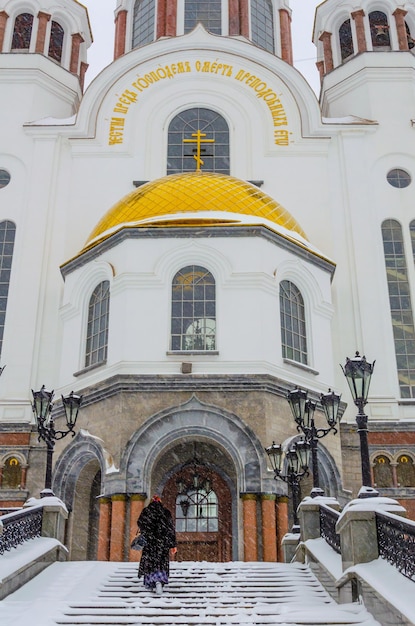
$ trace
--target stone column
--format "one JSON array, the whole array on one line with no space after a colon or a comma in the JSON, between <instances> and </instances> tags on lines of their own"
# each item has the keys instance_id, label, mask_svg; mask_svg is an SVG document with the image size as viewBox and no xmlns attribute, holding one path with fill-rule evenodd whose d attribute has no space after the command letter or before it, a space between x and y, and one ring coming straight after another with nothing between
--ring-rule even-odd
<instances>
[{"instance_id":1,"label":"stone column","mask_svg":"<svg viewBox=\"0 0 415 626\"><path fill-rule=\"evenodd\" d=\"M177 28L177 1L168 1L166 4L166 21L165 32L166 36L170 36L172 37L176 36Z\"/></svg>"},{"instance_id":2,"label":"stone column","mask_svg":"<svg viewBox=\"0 0 415 626\"><path fill-rule=\"evenodd\" d=\"M228 7L229 15L229 35L240 35L240 25L239 4L239 0L229 0L229 9Z\"/></svg>"},{"instance_id":3,"label":"stone column","mask_svg":"<svg viewBox=\"0 0 415 626\"><path fill-rule=\"evenodd\" d=\"M291 26L291 15L287 9L279 9L280 21L280 29L281 51L281 58L285 61L291 65L293 65L293 51L292 47Z\"/></svg>"},{"instance_id":4,"label":"stone column","mask_svg":"<svg viewBox=\"0 0 415 626\"><path fill-rule=\"evenodd\" d=\"M244 561L258 561L258 553L257 538L258 534L257 519L257 494L253 493L240 494L243 502L243 528L244 550Z\"/></svg>"},{"instance_id":5,"label":"stone column","mask_svg":"<svg viewBox=\"0 0 415 626\"><path fill-rule=\"evenodd\" d=\"M279 562L284 562L284 556L282 548L282 544L284 536L288 533L288 504L289 500L287 496L278 496L277 500L276 509L277 537L277 553Z\"/></svg>"},{"instance_id":6,"label":"stone column","mask_svg":"<svg viewBox=\"0 0 415 626\"><path fill-rule=\"evenodd\" d=\"M358 53L367 52L366 34L365 36L364 20L363 19L365 15L364 11L361 9L351 13L351 16L355 22L357 41Z\"/></svg>"},{"instance_id":7,"label":"stone column","mask_svg":"<svg viewBox=\"0 0 415 626\"><path fill-rule=\"evenodd\" d=\"M277 541L276 518L276 511L275 506L276 494L261 494L262 522L263 561L269 562L273 562L277 561Z\"/></svg>"},{"instance_id":8,"label":"stone column","mask_svg":"<svg viewBox=\"0 0 415 626\"><path fill-rule=\"evenodd\" d=\"M125 54L126 40L127 10L120 10L115 19L115 28L114 51L114 60Z\"/></svg>"},{"instance_id":9,"label":"stone column","mask_svg":"<svg viewBox=\"0 0 415 626\"><path fill-rule=\"evenodd\" d=\"M51 20L51 15L41 11L37 14L38 20L38 26L36 43L35 48L35 53L45 54L45 46L47 23Z\"/></svg>"},{"instance_id":10,"label":"stone column","mask_svg":"<svg viewBox=\"0 0 415 626\"><path fill-rule=\"evenodd\" d=\"M398 38L399 50L405 51L409 51L408 39L406 29L405 18L407 11L401 8L397 8L393 13L394 18L395 16L396 27Z\"/></svg>"},{"instance_id":11,"label":"stone column","mask_svg":"<svg viewBox=\"0 0 415 626\"><path fill-rule=\"evenodd\" d=\"M137 520L141 513L144 507L144 503L146 499L146 494L134 494L130 496L130 504L129 527L129 545L130 545L137 532ZM139 561L141 556L141 551L133 550L129 549L129 561Z\"/></svg>"},{"instance_id":12,"label":"stone column","mask_svg":"<svg viewBox=\"0 0 415 626\"><path fill-rule=\"evenodd\" d=\"M113 494L111 498L112 507L111 520L110 547L110 561L123 561L124 557L124 547L126 523L126 504L127 498L126 494Z\"/></svg>"},{"instance_id":13,"label":"stone column","mask_svg":"<svg viewBox=\"0 0 415 626\"><path fill-rule=\"evenodd\" d=\"M78 75L79 67L80 46L85 41L79 33L72 34L72 46L70 64L70 72Z\"/></svg>"},{"instance_id":14,"label":"stone column","mask_svg":"<svg viewBox=\"0 0 415 626\"><path fill-rule=\"evenodd\" d=\"M250 39L249 18L249 7L248 0L239 0L239 5L240 27L240 34L246 38Z\"/></svg>"},{"instance_id":15,"label":"stone column","mask_svg":"<svg viewBox=\"0 0 415 626\"><path fill-rule=\"evenodd\" d=\"M158 0L157 5L157 16L156 35L156 39L166 36L166 0Z\"/></svg>"},{"instance_id":16,"label":"stone column","mask_svg":"<svg viewBox=\"0 0 415 626\"><path fill-rule=\"evenodd\" d=\"M9 16L5 11L0 11L0 53L3 52L4 38L7 20Z\"/></svg>"},{"instance_id":17,"label":"stone column","mask_svg":"<svg viewBox=\"0 0 415 626\"><path fill-rule=\"evenodd\" d=\"M109 561L110 532L111 530L111 499L106 497L101 497L99 501L100 503L99 527L98 532L98 537L97 560L100 561Z\"/></svg>"},{"instance_id":18,"label":"stone column","mask_svg":"<svg viewBox=\"0 0 415 626\"><path fill-rule=\"evenodd\" d=\"M332 51L331 40L332 34L326 31L320 35L319 39L323 44L323 50L325 69L325 74L329 73L334 68Z\"/></svg>"}]
</instances>

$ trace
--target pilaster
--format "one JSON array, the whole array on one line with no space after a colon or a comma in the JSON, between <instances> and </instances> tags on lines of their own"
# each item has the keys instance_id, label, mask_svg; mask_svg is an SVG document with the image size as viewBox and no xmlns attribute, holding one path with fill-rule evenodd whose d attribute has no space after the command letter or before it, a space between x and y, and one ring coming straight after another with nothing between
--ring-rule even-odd
<instances>
[{"instance_id":1,"label":"pilaster","mask_svg":"<svg viewBox=\"0 0 415 626\"><path fill-rule=\"evenodd\" d=\"M276 517L276 510L275 506L276 494L264 494L261 494L262 526L263 557L263 561L269 562L273 562L277 561L277 540Z\"/></svg>"},{"instance_id":2,"label":"pilaster","mask_svg":"<svg viewBox=\"0 0 415 626\"><path fill-rule=\"evenodd\" d=\"M38 27L36 43L35 48L35 53L44 54L45 52L45 47L46 33L47 25L51 18L51 15L41 11L37 14L38 20Z\"/></svg>"},{"instance_id":3,"label":"pilaster","mask_svg":"<svg viewBox=\"0 0 415 626\"><path fill-rule=\"evenodd\" d=\"M123 561L124 557L124 543L126 524L126 506L127 498L126 494L115 494L111 496L111 503L112 507L111 518L110 547L110 561Z\"/></svg>"},{"instance_id":4,"label":"pilaster","mask_svg":"<svg viewBox=\"0 0 415 626\"><path fill-rule=\"evenodd\" d=\"M355 11L351 13L351 16L355 22L356 33L357 43L357 49L358 53L366 52L367 50L366 36L365 35L364 20L365 12L361 9Z\"/></svg>"},{"instance_id":5,"label":"pilaster","mask_svg":"<svg viewBox=\"0 0 415 626\"><path fill-rule=\"evenodd\" d=\"M257 519L257 494L253 493L240 494L243 504L243 530L244 552L244 561L258 561L258 551L257 538L258 534Z\"/></svg>"}]
</instances>

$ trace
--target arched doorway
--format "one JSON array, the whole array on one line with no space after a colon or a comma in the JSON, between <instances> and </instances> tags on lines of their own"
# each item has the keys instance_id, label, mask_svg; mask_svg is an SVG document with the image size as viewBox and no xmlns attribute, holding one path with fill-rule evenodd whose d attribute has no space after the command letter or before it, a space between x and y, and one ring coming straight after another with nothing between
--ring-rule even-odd
<instances>
[{"instance_id":1,"label":"arched doorway","mask_svg":"<svg viewBox=\"0 0 415 626\"><path fill-rule=\"evenodd\" d=\"M172 513L176 529L178 549L177 560L182 561L194 560L201 561L222 562L232 560L232 531L231 508L232 499L230 489L220 474L209 467L200 463L196 459L178 469L167 482L163 491L163 500Z\"/></svg>"}]
</instances>

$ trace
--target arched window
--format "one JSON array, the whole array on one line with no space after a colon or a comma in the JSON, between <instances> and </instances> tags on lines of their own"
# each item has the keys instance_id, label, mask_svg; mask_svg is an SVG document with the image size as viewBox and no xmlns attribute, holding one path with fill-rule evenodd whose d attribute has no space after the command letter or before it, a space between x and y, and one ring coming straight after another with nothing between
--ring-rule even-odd
<instances>
[{"instance_id":1,"label":"arched window","mask_svg":"<svg viewBox=\"0 0 415 626\"><path fill-rule=\"evenodd\" d=\"M375 486L381 488L393 488L393 476L391 464L389 458L383 455L380 455L375 458L374 463L373 469L374 479Z\"/></svg>"},{"instance_id":2,"label":"arched window","mask_svg":"<svg viewBox=\"0 0 415 626\"><path fill-rule=\"evenodd\" d=\"M283 358L293 360L303 364L307 364L307 346L304 302L300 291L292 282L284 280L280 284L280 309L281 329L282 351Z\"/></svg>"},{"instance_id":3,"label":"arched window","mask_svg":"<svg viewBox=\"0 0 415 626\"><path fill-rule=\"evenodd\" d=\"M102 281L94 290L90 299L88 313L88 319L86 345L86 352L85 367L105 362L107 357L109 320L110 290L109 281Z\"/></svg>"},{"instance_id":4,"label":"arched window","mask_svg":"<svg viewBox=\"0 0 415 626\"><path fill-rule=\"evenodd\" d=\"M216 350L216 312L215 281L211 273L203 267L192 265L184 268L175 275L172 285L171 350L202 351Z\"/></svg>"},{"instance_id":5,"label":"arched window","mask_svg":"<svg viewBox=\"0 0 415 626\"><path fill-rule=\"evenodd\" d=\"M227 123L223 117L214 111L202 108L194 108L183 111L175 116L169 125L168 138L167 174L172 174L197 170L197 163L195 159L197 153L196 134L199 130L201 134L201 157L202 161L201 170L226 174L230 174L229 137L229 129Z\"/></svg>"},{"instance_id":6,"label":"arched window","mask_svg":"<svg viewBox=\"0 0 415 626\"><path fill-rule=\"evenodd\" d=\"M15 18L14 28L12 42L12 50L29 50L31 38L33 23L33 15L29 13L22 13Z\"/></svg>"},{"instance_id":7,"label":"arched window","mask_svg":"<svg viewBox=\"0 0 415 626\"><path fill-rule=\"evenodd\" d=\"M3 469L2 476L2 488L7 489L18 489L21 485L22 468L20 461L15 457L13 456L8 458L5 462Z\"/></svg>"},{"instance_id":8,"label":"arched window","mask_svg":"<svg viewBox=\"0 0 415 626\"><path fill-rule=\"evenodd\" d=\"M134 7L133 18L132 41L132 47L133 49L151 42L155 40L155 0L136 0Z\"/></svg>"},{"instance_id":9,"label":"arched window","mask_svg":"<svg viewBox=\"0 0 415 626\"><path fill-rule=\"evenodd\" d=\"M352 37L351 23L350 19L346 19L340 27L339 32L339 37L342 62L354 54L353 38Z\"/></svg>"},{"instance_id":10,"label":"arched window","mask_svg":"<svg viewBox=\"0 0 415 626\"><path fill-rule=\"evenodd\" d=\"M415 397L415 332L407 267L405 255L402 229L400 224L395 220L385 220L382 225L382 232L387 281L394 339L398 375L401 397L406 398Z\"/></svg>"},{"instance_id":11,"label":"arched window","mask_svg":"<svg viewBox=\"0 0 415 626\"><path fill-rule=\"evenodd\" d=\"M218 532L218 498L213 490L207 490L203 487L196 487L190 490L185 494L179 494L176 499L176 532Z\"/></svg>"},{"instance_id":12,"label":"arched window","mask_svg":"<svg viewBox=\"0 0 415 626\"><path fill-rule=\"evenodd\" d=\"M273 10L271 0L251 0L251 37L253 42L262 48L270 52L274 53L275 49L274 38L274 31Z\"/></svg>"},{"instance_id":13,"label":"arched window","mask_svg":"<svg viewBox=\"0 0 415 626\"><path fill-rule=\"evenodd\" d=\"M397 479L399 487L415 487L415 470L414 463L412 458L405 454L398 457L397 472Z\"/></svg>"},{"instance_id":14,"label":"arched window","mask_svg":"<svg viewBox=\"0 0 415 626\"><path fill-rule=\"evenodd\" d=\"M374 50L385 49L390 49L390 39L388 19L386 14L380 11L374 11L369 14L369 21L371 34L372 44Z\"/></svg>"},{"instance_id":15,"label":"arched window","mask_svg":"<svg viewBox=\"0 0 415 626\"><path fill-rule=\"evenodd\" d=\"M54 60L60 63L62 58L63 43L64 35L64 30L60 24L56 21L52 21L51 26L50 42L49 43L48 56Z\"/></svg>"},{"instance_id":16,"label":"arched window","mask_svg":"<svg viewBox=\"0 0 415 626\"><path fill-rule=\"evenodd\" d=\"M10 221L2 221L0 224L0 356L2 351L7 304L11 273L16 227L14 223Z\"/></svg>"},{"instance_id":17,"label":"arched window","mask_svg":"<svg viewBox=\"0 0 415 626\"><path fill-rule=\"evenodd\" d=\"M221 10L222 0L185 0L184 11L184 32L187 33L191 31L200 23L204 26L205 29L211 33L219 35L222 34L222 19Z\"/></svg>"}]
</instances>

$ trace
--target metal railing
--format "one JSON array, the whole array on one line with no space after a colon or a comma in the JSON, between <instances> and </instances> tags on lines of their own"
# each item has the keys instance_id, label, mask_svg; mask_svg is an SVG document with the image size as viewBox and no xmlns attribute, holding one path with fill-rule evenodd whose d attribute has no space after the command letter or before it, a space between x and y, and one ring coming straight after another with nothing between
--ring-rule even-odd
<instances>
[{"instance_id":1,"label":"metal railing","mask_svg":"<svg viewBox=\"0 0 415 626\"><path fill-rule=\"evenodd\" d=\"M320 505L320 535L339 555L341 553L340 535L336 534L335 528L339 517L339 513L330 507L324 505Z\"/></svg>"},{"instance_id":2,"label":"metal railing","mask_svg":"<svg viewBox=\"0 0 415 626\"><path fill-rule=\"evenodd\" d=\"M403 575L415 582L415 522L403 519L393 514L388 514L376 512L376 522L378 546L379 555L397 568Z\"/></svg>"},{"instance_id":3,"label":"metal railing","mask_svg":"<svg viewBox=\"0 0 415 626\"><path fill-rule=\"evenodd\" d=\"M33 507L21 510L1 516L0 521L0 555L23 543L28 540L41 536L43 513L43 507Z\"/></svg>"}]
</instances>

